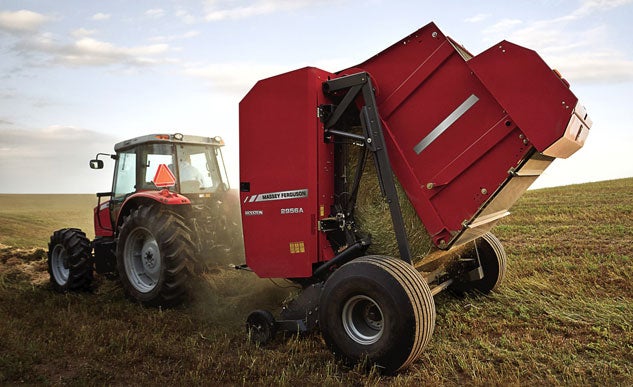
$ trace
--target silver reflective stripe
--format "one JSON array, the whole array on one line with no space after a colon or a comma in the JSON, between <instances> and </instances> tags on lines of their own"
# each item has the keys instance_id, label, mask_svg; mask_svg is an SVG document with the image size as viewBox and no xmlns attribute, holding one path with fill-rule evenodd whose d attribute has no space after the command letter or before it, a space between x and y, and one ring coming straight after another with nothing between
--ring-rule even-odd
<instances>
[{"instance_id":1,"label":"silver reflective stripe","mask_svg":"<svg viewBox=\"0 0 633 387\"><path fill-rule=\"evenodd\" d=\"M419 154L436 139L449 127L456 121L480 99L476 95L472 94L458 107L436 127L412 149L419 155Z\"/></svg>"}]
</instances>

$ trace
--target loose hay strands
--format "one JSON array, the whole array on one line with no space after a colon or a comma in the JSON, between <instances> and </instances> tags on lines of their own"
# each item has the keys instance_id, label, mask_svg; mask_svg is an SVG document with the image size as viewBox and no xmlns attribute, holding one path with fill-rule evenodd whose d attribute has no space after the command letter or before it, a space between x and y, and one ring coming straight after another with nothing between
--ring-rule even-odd
<instances>
[{"instance_id":1,"label":"loose hay strands","mask_svg":"<svg viewBox=\"0 0 633 387\"><path fill-rule=\"evenodd\" d=\"M376 254L399 257L398 247L389 210L389 206L381 192L377 173L372 155L369 154L364 170L359 189L355 212L355 219L360 229L364 232L371 234L372 244L368 250L368 254ZM413 262L419 262L431 252L438 250L433 244L430 237L412 205L401 186L398 180L394 175L397 192L407 236L409 243ZM354 171L359 157L359 152L350 152L347 171ZM354 176L347 176L349 182L353 180Z\"/></svg>"}]
</instances>

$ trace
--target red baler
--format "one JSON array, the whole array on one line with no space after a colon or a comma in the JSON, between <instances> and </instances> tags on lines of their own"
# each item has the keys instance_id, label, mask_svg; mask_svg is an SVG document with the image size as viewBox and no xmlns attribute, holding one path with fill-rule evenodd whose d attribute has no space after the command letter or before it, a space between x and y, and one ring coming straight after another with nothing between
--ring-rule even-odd
<instances>
[{"instance_id":1,"label":"red baler","mask_svg":"<svg viewBox=\"0 0 633 387\"><path fill-rule=\"evenodd\" d=\"M289 278L303 286L302 294L283 309L279 322L267 312L255 311L247 322L257 340L268 341L276 329L310 330L318 327L332 351L351 364L367 358L387 372L395 372L415 361L432 335L435 318L433 295L448 287L489 292L499 283L505 270L505 254L500 242L488 232L556 157L566 158L582 147L592 123L565 81L534 52L504 40L475 57L431 23L359 65L334 73L308 67L259 81L240 103L240 182L246 263L259 277ZM349 147L361 147L374 158L375 171L390 212L399 251L399 257L365 256L372 239L354 223L354 208L366 157L359 158L350 174ZM470 242L475 248L460 257L458 268L449 264L438 274L423 276L413 268L394 175L437 248L451 251Z\"/></svg>"}]
</instances>

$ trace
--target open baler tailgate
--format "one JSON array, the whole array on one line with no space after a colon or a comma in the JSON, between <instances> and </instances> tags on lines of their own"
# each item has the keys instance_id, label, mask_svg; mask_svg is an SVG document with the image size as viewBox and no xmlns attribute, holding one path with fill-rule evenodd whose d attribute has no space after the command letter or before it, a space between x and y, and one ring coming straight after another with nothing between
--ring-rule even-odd
<instances>
[{"instance_id":1,"label":"open baler tailgate","mask_svg":"<svg viewBox=\"0 0 633 387\"><path fill-rule=\"evenodd\" d=\"M344 75L367 71L372 79L392 168L436 245L445 248L467 242L482 235L507 214L510 207L556 157L568 157L583 145L591 122L566 83L533 51L504 41L475 57L442 33L432 22L364 63L338 73Z\"/></svg>"}]
</instances>

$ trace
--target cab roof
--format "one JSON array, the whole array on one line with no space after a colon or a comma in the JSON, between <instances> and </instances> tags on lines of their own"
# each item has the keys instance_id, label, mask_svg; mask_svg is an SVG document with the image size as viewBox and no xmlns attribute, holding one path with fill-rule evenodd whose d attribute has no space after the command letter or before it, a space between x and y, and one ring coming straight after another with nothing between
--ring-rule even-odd
<instances>
[{"instance_id":1,"label":"cab roof","mask_svg":"<svg viewBox=\"0 0 633 387\"><path fill-rule=\"evenodd\" d=\"M153 134L141 136L126 140L115 144L114 148L115 152L142 144L157 143L195 144L218 146L223 146L224 142L220 136L213 137L209 137L190 135L184 135L180 133L175 133L173 134Z\"/></svg>"}]
</instances>

